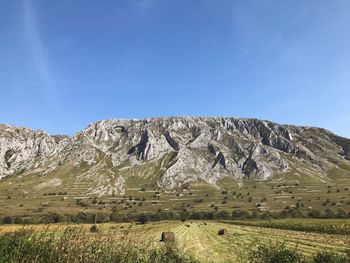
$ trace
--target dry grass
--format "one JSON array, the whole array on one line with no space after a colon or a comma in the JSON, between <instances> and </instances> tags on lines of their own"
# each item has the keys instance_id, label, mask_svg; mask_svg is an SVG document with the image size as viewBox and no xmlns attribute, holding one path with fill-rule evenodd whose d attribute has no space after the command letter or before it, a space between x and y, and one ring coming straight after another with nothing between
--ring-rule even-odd
<instances>
[{"instance_id":1,"label":"dry grass","mask_svg":"<svg viewBox=\"0 0 350 263\"><path fill-rule=\"evenodd\" d=\"M98 225L99 232L97 234L88 232L91 225L87 224L74 226L84 231L84 240L92 240L97 237L102 240L112 238L118 240L122 240L126 238L136 244L147 244L147 248L158 249L163 249L163 243L159 242L162 232L167 231L174 231L178 249L184 253L193 255L201 262L246 262L248 256L247 252L253 245L258 243L265 244L275 243L276 241L283 242L288 249L293 249L297 247L298 251L310 259L318 252L326 250L333 251L337 253L344 253L349 246L350 240L348 236L342 235L334 235L277 229L273 229L250 226L242 226L210 221L205 222L199 221L190 221L182 222L168 221L170 222L151 223L143 225L126 223L120 224L102 224ZM38 233L43 232L53 232L57 236L63 235L67 225L65 224L57 225L45 225L27 226L23 229L30 229ZM12 226L0 227L0 233L13 232L24 227L13 224ZM219 236L217 232L219 228L224 228L228 231L227 235Z\"/></svg>"}]
</instances>

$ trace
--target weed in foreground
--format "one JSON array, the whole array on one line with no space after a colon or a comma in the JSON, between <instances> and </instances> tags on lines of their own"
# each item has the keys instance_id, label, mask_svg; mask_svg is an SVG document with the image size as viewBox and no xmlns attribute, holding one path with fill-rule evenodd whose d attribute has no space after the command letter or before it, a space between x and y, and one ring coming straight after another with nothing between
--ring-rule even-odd
<instances>
[{"instance_id":1,"label":"weed in foreground","mask_svg":"<svg viewBox=\"0 0 350 263\"><path fill-rule=\"evenodd\" d=\"M142 242L131 237L127 233L121 234L110 232L106 234L100 233L88 233L81 228L69 227L59 234L52 232L46 231L38 233L32 230L20 230L16 232L0 235L0 263L13 263L18 262L29 263L61 263L65 262L74 263L82 262L87 263L144 263L148 262L161 263L165 262L180 263L192 263L197 262L192 256L186 255L179 251L175 245L156 248L149 243Z\"/></svg>"}]
</instances>

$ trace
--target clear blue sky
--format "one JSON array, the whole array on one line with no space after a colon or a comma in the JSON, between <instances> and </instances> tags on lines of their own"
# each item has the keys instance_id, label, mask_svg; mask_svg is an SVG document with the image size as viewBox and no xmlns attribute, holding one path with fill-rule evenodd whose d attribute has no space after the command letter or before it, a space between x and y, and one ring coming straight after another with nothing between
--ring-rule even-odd
<instances>
[{"instance_id":1,"label":"clear blue sky","mask_svg":"<svg viewBox=\"0 0 350 263\"><path fill-rule=\"evenodd\" d=\"M177 115L251 117L271 120L281 123L317 126L323 127L350 138L350 0L136 0L22 0L1 0L0 8L0 122L45 130L51 134L72 134L97 120L113 118L136 118Z\"/></svg>"}]
</instances>

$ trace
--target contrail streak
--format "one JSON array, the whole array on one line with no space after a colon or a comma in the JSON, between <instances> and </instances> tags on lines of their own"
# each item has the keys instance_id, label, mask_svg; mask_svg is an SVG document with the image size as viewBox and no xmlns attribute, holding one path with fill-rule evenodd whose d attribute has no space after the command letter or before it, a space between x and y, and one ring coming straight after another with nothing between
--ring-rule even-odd
<instances>
[{"instance_id":1,"label":"contrail streak","mask_svg":"<svg viewBox=\"0 0 350 263\"><path fill-rule=\"evenodd\" d=\"M31 0L25 0L23 7L23 14L24 32L28 39L30 48L35 66L42 79L46 86L40 84L38 85L44 88L48 91L53 91L54 87L51 74L49 71L49 67L47 61L47 56L46 56L36 22L35 15L32 4L31 5Z\"/></svg>"},{"instance_id":2,"label":"contrail streak","mask_svg":"<svg viewBox=\"0 0 350 263\"><path fill-rule=\"evenodd\" d=\"M45 88L45 85L23 78L9 74L5 73L1 73L0 71L0 75L3 76L4 76L11 79L18 80L28 83L32 85L40 87Z\"/></svg>"}]
</instances>

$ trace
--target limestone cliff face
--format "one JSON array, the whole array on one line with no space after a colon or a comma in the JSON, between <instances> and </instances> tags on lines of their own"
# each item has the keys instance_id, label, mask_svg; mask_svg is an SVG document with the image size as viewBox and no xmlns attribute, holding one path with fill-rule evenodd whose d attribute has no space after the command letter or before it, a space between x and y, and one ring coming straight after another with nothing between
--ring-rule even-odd
<instances>
[{"instance_id":1,"label":"limestone cliff face","mask_svg":"<svg viewBox=\"0 0 350 263\"><path fill-rule=\"evenodd\" d=\"M203 181L213 184L225 177L231 177L240 180L246 178L265 180L275 175L289 172L297 162L326 178L328 170L335 166L338 161L348 162L350 140L335 135L323 129L276 124L271 122L253 119L174 117L172 118L153 118L141 120L129 120L117 119L95 122L71 138L64 136L50 136L44 132L4 125L0 125L0 178L12 175L35 173L42 175L57 171L63 166L75 167L77 172L73 174L78 180L96 180L97 188L103 193L114 191L122 192L125 177L131 173L141 176L155 176L158 186L170 189L189 183ZM110 182L110 186L106 186L105 181ZM139 168L147 166L147 170ZM84 166L84 171L79 170Z\"/></svg>"},{"instance_id":2,"label":"limestone cliff face","mask_svg":"<svg viewBox=\"0 0 350 263\"><path fill-rule=\"evenodd\" d=\"M34 131L29 129L13 127L8 125L0 125L0 178L17 173L22 173L28 169L32 169L40 165L40 163L44 160L56 149L57 145L54 138L41 131Z\"/></svg>"}]
</instances>

